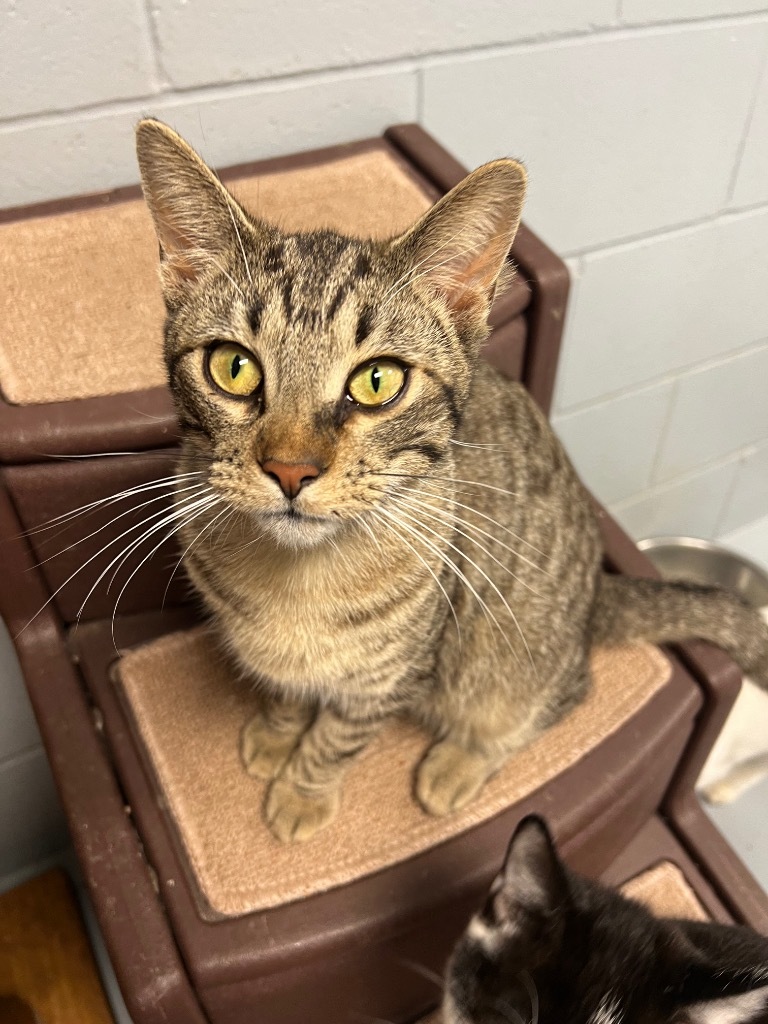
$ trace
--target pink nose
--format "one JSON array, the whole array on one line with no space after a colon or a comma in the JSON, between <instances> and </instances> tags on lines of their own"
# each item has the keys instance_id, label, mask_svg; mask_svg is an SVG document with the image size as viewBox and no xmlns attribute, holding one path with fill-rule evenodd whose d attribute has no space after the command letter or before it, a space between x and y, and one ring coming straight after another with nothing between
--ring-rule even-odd
<instances>
[{"instance_id":1,"label":"pink nose","mask_svg":"<svg viewBox=\"0 0 768 1024\"><path fill-rule=\"evenodd\" d=\"M321 471L319 467L311 463L299 464L289 464L272 459L268 459L261 463L263 471L277 482L286 496L291 500L296 497L304 485L319 476Z\"/></svg>"}]
</instances>

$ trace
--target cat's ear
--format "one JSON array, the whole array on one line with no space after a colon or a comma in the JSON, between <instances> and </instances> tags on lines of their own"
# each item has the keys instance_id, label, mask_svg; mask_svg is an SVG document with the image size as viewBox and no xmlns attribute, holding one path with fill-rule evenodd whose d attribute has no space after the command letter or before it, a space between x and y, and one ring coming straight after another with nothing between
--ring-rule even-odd
<instances>
[{"instance_id":1,"label":"cat's ear","mask_svg":"<svg viewBox=\"0 0 768 1024\"><path fill-rule=\"evenodd\" d=\"M520 222L526 187L526 173L522 163L509 159L500 159L482 166L472 173L443 198L412 228L393 242L394 250L403 254L411 268L411 279L424 278L442 295L454 316L472 315L486 317Z\"/></svg>"},{"instance_id":2,"label":"cat's ear","mask_svg":"<svg viewBox=\"0 0 768 1024\"><path fill-rule=\"evenodd\" d=\"M502 870L495 883L496 892L495 897L503 911L503 917L513 921L532 915L536 917L549 915L561 905L567 889L567 883L564 870L545 822L539 817L531 815L523 819L512 836Z\"/></svg>"},{"instance_id":3,"label":"cat's ear","mask_svg":"<svg viewBox=\"0 0 768 1024\"><path fill-rule=\"evenodd\" d=\"M221 262L220 255L237 245L248 230L248 222L242 210L214 173L180 135L162 122L152 119L139 121L136 131L137 153L144 195L153 219L161 250L161 278L167 294L197 281L202 273Z\"/></svg>"}]
</instances>

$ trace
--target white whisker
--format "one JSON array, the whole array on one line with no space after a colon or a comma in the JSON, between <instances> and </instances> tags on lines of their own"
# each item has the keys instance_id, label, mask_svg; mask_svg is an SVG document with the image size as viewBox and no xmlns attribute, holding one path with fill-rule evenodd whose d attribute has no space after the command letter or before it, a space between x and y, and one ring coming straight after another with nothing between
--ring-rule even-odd
<instances>
[{"instance_id":1,"label":"white whisker","mask_svg":"<svg viewBox=\"0 0 768 1024\"><path fill-rule=\"evenodd\" d=\"M400 284L415 274L417 270L460 236L463 229L460 229L439 246L405 271L395 281L385 293L382 299L382 303L385 303L390 294L397 289Z\"/></svg>"},{"instance_id":2,"label":"white whisker","mask_svg":"<svg viewBox=\"0 0 768 1024\"><path fill-rule=\"evenodd\" d=\"M457 506L470 512L498 527L510 536L546 559L550 556L510 529L493 518L473 507L456 500L453 496L454 493L468 493L454 490L448 495L440 494L415 488L400 486L399 493L411 493L443 501L450 501ZM548 571L525 558L521 553L515 552L518 556L533 567L546 574L551 575Z\"/></svg>"},{"instance_id":3,"label":"white whisker","mask_svg":"<svg viewBox=\"0 0 768 1024\"><path fill-rule=\"evenodd\" d=\"M21 636L28 627L70 582L90 564L110 547L116 543L128 534L161 515L166 510L161 510L148 517L139 524L135 524L104 545L73 572L63 583L58 586L30 620L25 624L16 636ZM100 581L104 574L102 573L94 586L89 590L86 601ZM78 620L82 612L85 602L83 602L77 614ZM107 568L106 572L117 559L115 559Z\"/></svg>"},{"instance_id":4,"label":"white whisker","mask_svg":"<svg viewBox=\"0 0 768 1024\"><path fill-rule=\"evenodd\" d=\"M442 990L443 984L443 978L436 972L428 968L424 965L401 956L396 957L400 962L413 971L433 983Z\"/></svg>"},{"instance_id":5,"label":"white whisker","mask_svg":"<svg viewBox=\"0 0 768 1024\"><path fill-rule=\"evenodd\" d=\"M234 213L229 203L227 203L227 207L238 241L247 275L252 286L253 286L253 279L243 244L241 235L236 223Z\"/></svg>"},{"instance_id":6,"label":"white whisker","mask_svg":"<svg viewBox=\"0 0 768 1024\"><path fill-rule=\"evenodd\" d=\"M505 1019L511 1022L511 1024L526 1024L521 1014L513 1008L499 999L494 1001L493 1005Z\"/></svg>"},{"instance_id":7,"label":"white whisker","mask_svg":"<svg viewBox=\"0 0 768 1024\"><path fill-rule=\"evenodd\" d=\"M210 260L229 281L238 292L244 301L247 301L245 294L239 284L234 279L220 262L209 252L205 251L203 255L205 260ZM193 253L190 253L190 257L193 257Z\"/></svg>"},{"instance_id":8,"label":"white whisker","mask_svg":"<svg viewBox=\"0 0 768 1024\"><path fill-rule=\"evenodd\" d=\"M175 533L177 529L184 525L181 521L191 512L195 515L207 508L209 503L215 503L215 499L210 496L194 500L183 508L176 507L173 512L151 526L135 539L110 562L99 576L88 592L77 612L76 621L78 626L83 611L91 595L113 566L116 566L107 587L107 594L110 591L120 570L130 556L144 543L170 523L174 523L173 527L164 535L160 543L152 550L151 555ZM130 580L146 559L145 558L131 575ZM117 604L113 607L113 631L114 629L114 616Z\"/></svg>"},{"instance_id":9,"label":"white whisker","mask_svg":"<svg viewBox=\"0 0 768 1024\"><path fill-rule=\"evenodd\" d=\"M26 535L30 535L48 530L92 509L101 505L107 505L128 497L161 487L167 483L185 479L195 475L200 475L200 470L193 473L173 475L129 488L111 495L100 498L52 518L39 526L26 531Z\"/></svg>"},{"instance_id":10,"label":"white whisker","mask_svg":"<svg viewBox=\"0 0 768 1024\"><path fill-rule=\"evenodd\" d=\"M64 460L87 459L126 456L134 456L141 455L141 457L153 456L161 456L167 459L168 455L167 450L160 449L140 452L135 451L97 452L82 454L72 454L38 453L48 459L55 460ZM163 417L147 417L155 420L163 419Z\"/></svg>"},{"instance_id":11,"label":"white whisker","mask_svg":"<svg viewBox=\"0 0 768 1024\"><path fill-rule=\"evenodd\" d=\"M131 581L142 567L159 549L170 537L180 529L185 527L216 504L223 500L219 497L214 497L211 502L195 512L192 516L187 518L182 524L174 526L148 554L143 557L133 570L121 588L114 605L112 615L112 637L113 645L117 651L115 637L115 619L120 599ZM203 532L220 518L229 509L225 508L211 521L207 523L186 550L184 555Z\"/></svg>"},{"instance_id":12,"label":"white whisker","mask_svg":"<svg viewBox=\"0 0 768 1024\"><path fill-rule=\"evenodd\" d=\"M529 996L531 1004L532 1020L532 1024L538 1024L539 1014L539 995L535 983L530 975L527 971L523 970L520 974Z\"/></svg>"},{"instance_id":13,"label":"white whisker","mask_svg":"<svg viewBox=\"0 0 768 1024\"><path fill-rule=\"evenodd\" d=\"M425 559L413 546L410 542L399 533L392 525L381 518L376 511L371 512L383 526L388 529L419 559L434 579L444 596L447 602L455 623L458 637L459 646L461 647L461 633L459 620L452 601L447 591L437 575Z\"/></svg>"},{"instance_id":14,"label":"white whisker","mask_svg":"<svg viewBox=\"0 0 768 1024\"><path fill-rule=\"evenodd\" d=\"M495 450L502 449L505 447L500 443L496 443L478 444L461 441L454 439L449 439L449 443L459 446L464 447L485 450Z\"/></svg>"},{"instance_id":15,"label":"white whisker","mask_svg":"<svg viewBox=\"0 0 768 1024\"><path fill-rule=\"evenodd\" d=\"M446 544L479 572L492 588L499 598L515 624L529 658L530 663L535 675L537 675L536 667L530 649L522 631L518 620L500 589L480 566L464 552L451 542L446 540L436 531L427 526L401 508L400 513L418 524ZM517 654L502 629L502 633L510 648L517 661Z\"/></svg>"},{"instance_id":16,"label":"white whisker","mask_svg":"<svg viewBox=\"0 0 768 1024\"><path fill-rule=\"evenodd\" d=\"M448 510L438 508L417 498L409 499L420 507L427 508L444 515L450 515L454 521L461 524L492 541L538 572L551 576L548 571L535 563L510 545L499 539L492 533L474 524L467 519L456 514L452 508ZM451 498L419 491L412 488L401 488L395 493L402 499L405 492L412 494L419 494L454 504L488 520L495 525L506 529L491 518ZM505 530L513 537L522 543L526 542L510 531ZM521 580L520 580L531 592L538 593ZM390 493L382 489L381 493L386 494Z\"/></svg>"},{"instance_id":17,"label":"white whisker","mask_svg":"<svg viewBox=\"0 0 768 1024\"><path fill-rule=\"evenodd\" d=\"M512 652L513 656L517 659L517 655L497 619L465 575L452 560L433 543L426 538L417 530L410 526L388 508L380 507L379 512L394 520L400 527L404 529L437 555L467 588L479 604L489 623L496 626Z\"/></svg>"},{"instance_id":18,"label":"white whisker","mask_svg":"<svg viewBox=\"0 0 768 1024\"><path fill-rule=\"evenodd\" d=\"M111 566L118 562L107 587L107 594L110 591L122 566L143 541L169 524L181 519L189 512L203 508L209 503L218 500L211 492L211 488L207 487L203 491L189 496L180 503L174 503L172 510L165 509L144 521L145 523L160 516L164 516L137 537L130 541L126 548L112 561L104 573L108 572ZM174 534L177 528L175 525L168 534L166 539Z\"/></svg>"},{"instance_id":19,"label":"white whisker","mask_svg":"<svg viewBox=\"0 0 768 1024\"><path fill-rule=\"evenodd\" d=\"M482 543L465 533L456 523L461 523L469 529L476 531L505 547L513 554L517 554L514 550L501 542L497 542L492 535L455 515L436 509L432 512L423 511L429 508L434 508L427 503L412 499L406 499L400 496L389 495L390 499L415 511L420 511L429 518L453 528L459 534L482 551L514 579L537 597L542 596L502 562Z\"/></svg>"},{"instance_id":20,"label":"white whisker","mask_svg":"<svg viewBox=\"0 0 768 1024\"><path fill-rule=\"evenodd\" d=\"M370 526L365 520L362 514L355 514L353 517L355 521L367 531L380 551L382 551L380 541Z\"/></svg>"},{"instance_id":21,"label":"white whisker","mask_svg":"<svg viewBox=\"0 0 768 1024\"><path fill-rule=\"evenodd\" d=\"M183 552L176 562L166 584L161 603L161 610L164 609L169 589L175 574L181 565L184 559L197 539L196 536ZM237 510L228 506L224 510L224 512L229 511L228 519L232 519ZM179 532L177 531L184 527L178 527L175 532ZM182 525L186 527L186 523ZM230 533L231 531L231 523L230 525Z\"/></svg>"},{"instance_id":22,"label":"white whisker","mask_svg":"<svg viewBox=\"0 0 768 1024\"><path fill-rule=\"evenodd\" d=\"M391 473L382 472L384 473L374 473L371 475L418 479L424 481L452 484L456 483L484 488L512 497L521 497L518 493L509 490L498 486L484 483L479 481L475 481L451 477L425 476L421 474Z\"/></svg>"},{"instance_id":23,"label":"white whisker","mask_svg":"<svg viewBox=\"0 0 768 1024\"><path fill-rule=\"evenodd\" d=\"M199 482L177 490L172 489L147 500L136 506L132 506L117 515L100 527L88 534L80 537L72 543L37 563L39 566L60 556L80 544L90 539L109 527L113 526L118 520L134 513L156 502L166 500L176 494L181 494L200 487Z\"/></svg>"}]
</instances>

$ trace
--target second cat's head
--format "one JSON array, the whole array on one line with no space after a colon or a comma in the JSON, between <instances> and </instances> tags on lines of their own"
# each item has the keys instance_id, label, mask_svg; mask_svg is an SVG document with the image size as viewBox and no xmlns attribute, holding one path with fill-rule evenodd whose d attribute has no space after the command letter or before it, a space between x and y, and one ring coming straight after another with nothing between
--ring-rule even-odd
<instances>
[{"instance_id":1,"label":"second cat's head","mask_svg":"<svg viewBox=\"0 0 768 1024\"><path fill-rule=\"evenodd\" d=\"M657 919L637 903L569 871L559 858L543 821L531 816L520 824L511 842L503 868L493 884L485 905L472 919L456 949L448 969L443 1017L445 1024L765 1024L768 1019L768 940L746 929L707 923Z\"/></svg>"},{"instance_id":2,"label":"second cat's head","mask_svg":"<svg viewBox=\"0 0 768 1024\"><path fill-rule=\"evenodd\" d=\"M383 493L396 484L446 470L480 346L487 333L487 313L518 225L525 189L525 172L516 161L500 160L480 168L427 213L411 230L387 243L355 239L327 230L288 234L247 214L199 157L174 131L157 121L145 119L136 129L143 188L160 242L162 283L167 312L165 352L187 450L205 468L214 489L278 540L297 547L315 543L378 506Z\"/></svg>"}]
</instances>

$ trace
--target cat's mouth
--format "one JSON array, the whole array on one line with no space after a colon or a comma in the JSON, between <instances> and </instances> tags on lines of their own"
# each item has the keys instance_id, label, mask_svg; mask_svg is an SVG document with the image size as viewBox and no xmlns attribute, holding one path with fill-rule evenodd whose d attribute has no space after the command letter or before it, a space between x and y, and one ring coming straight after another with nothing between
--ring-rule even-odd
<instances>
[{"instance_id":1,"label":"cat's mouth","mask_svg":"<svg viewBox=\"0 0 768 1024\"><path fill-rule=\"evenodd\" d=\"M329 523L329 517L325 516L312 515L291 506L280 510L262 513L261 517L280 521L283 520L306 523Z\"/></svg>"},{"instance_id":2,"label":"cat's mouth","mask_svg":"<svg viewBox=\"0 0 768 1024\"><path fill-rule=\"evenodd\" d=\"M257 519L262 529L278 544L296 548L309 548L321 543L337 531L339 524L339 517L311 514L291 506L283 509L258 513Z\"/></svg>"}]
</instances>

